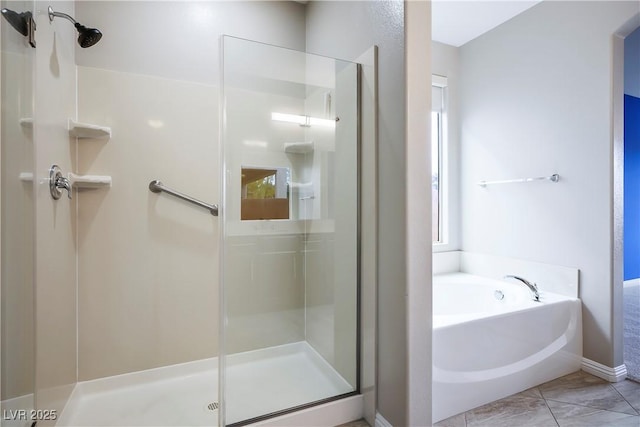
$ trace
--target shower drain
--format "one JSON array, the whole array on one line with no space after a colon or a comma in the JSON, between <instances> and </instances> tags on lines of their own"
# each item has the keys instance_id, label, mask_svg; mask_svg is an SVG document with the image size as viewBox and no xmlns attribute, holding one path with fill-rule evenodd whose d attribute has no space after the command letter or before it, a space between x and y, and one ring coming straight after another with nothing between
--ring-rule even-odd
<instances>
[{"instance_id":1,"label":"shower drain","mask_svg":"<svg viewBox=\"0 0 640 427\"><path fill-rule=\"evenodd\" d=\"M219 403L217 402L213 402L209 404L208 403L207 408L208 410L213 411L217 410L219 407Z\"/></svg>"}]
</instances>

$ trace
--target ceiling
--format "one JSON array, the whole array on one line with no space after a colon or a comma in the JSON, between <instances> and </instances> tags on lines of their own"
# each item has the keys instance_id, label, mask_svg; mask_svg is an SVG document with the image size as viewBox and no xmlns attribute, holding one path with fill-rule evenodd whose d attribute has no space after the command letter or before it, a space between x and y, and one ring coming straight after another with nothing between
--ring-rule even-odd
<instances>
[{"instance_id":1,"label":"ceiling","mask_svg":"<svg viewBox=\"0 0 640 427\"><path fill-rule=\"evenodd\" d=\"M542 0L501 0L497 1L473 0L464 1L454 0L432 0L432 38L436 41L458 47L505 22L540 2Z\"/></svg>"}]
</instances>

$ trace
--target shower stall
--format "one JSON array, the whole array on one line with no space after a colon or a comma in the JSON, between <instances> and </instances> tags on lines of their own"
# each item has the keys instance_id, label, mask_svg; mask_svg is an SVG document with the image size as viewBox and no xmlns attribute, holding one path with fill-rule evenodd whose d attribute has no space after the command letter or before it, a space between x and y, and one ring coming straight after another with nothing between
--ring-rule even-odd
<instances>
[{"instance_id":1,"label":"shower stall","mask_svg":"<svg viewBox=\"0 0 640 427\"><path fill-rule=\"evenodd\" d=\"M373 70L372 66L306 53L300 25L306 5L292 2L55 2L27 1L2 2L2 7L30 20L26 36L6 18L1 22L1 127L2 407L2 426L112 426L243 425L263 422L321 404L356 398L362 416L362 384L372 385L371 369L363 372L362 301L372 301L360 285L363 268L360 239L362 192L370 192L375 180L363 179L362 155L370 165L374 157L362 149L363 134L373 136ZM143 46L129 42L143 37L154 42ZM135 20L142 13L154 17L148 23Z\"/></svg>"}]
</instances>

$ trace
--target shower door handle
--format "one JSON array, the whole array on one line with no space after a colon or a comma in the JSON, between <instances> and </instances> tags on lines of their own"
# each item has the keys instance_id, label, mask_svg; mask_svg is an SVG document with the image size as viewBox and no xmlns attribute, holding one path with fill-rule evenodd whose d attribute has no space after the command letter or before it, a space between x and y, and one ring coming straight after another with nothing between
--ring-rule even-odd
<instances>
[{"instance_id":1,"label":"shower door handle","mask_svg":"<svg viewBox=\"0 0 640 427\"><path fill-rule=\"evenodd\" d=\"M160 180L154 180L149 183L149 190L154 193L164 192L173 196L179 198L188 202L204 208L208 210L214 216L218 216L218 205L213 204L209 204L177 191L171 189L165 186Z\"/></svg>"}]
</instances>

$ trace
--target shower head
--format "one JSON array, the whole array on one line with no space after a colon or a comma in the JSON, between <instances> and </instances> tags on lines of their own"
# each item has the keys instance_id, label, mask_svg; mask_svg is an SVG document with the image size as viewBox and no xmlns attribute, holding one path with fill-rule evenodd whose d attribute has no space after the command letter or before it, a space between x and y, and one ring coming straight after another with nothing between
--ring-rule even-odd
<instances>
[{"instance_id":1,"label":"shower head","mask_svg":"<svg viewBox=\"0 0 640 427\"><path fill-rule=\"evenodd\" d=\"M90 47L99 42L102 37L102 33L98 29L94 28L88 28L82 25L69 15L61 12L55 12L50 5L48 8L48 16L51 23L55 17L59 17L64 18L72 22L77 30L79 34L78 39L78 44L83 48Z\"/></svg>"},{"instance_id":2,"label":"shower head","mask_svg":"<svg viewBox=\"0 0 640 427\"><path fill-rule=\"evenodd\" d=\"M0 11L3 17L9 22L14 29L24 36L28 36L29 32L28 23L32 15L30 11L18 13L10 9L4 8Z\"/></svg>"},{"instance_id":3,"label":"shower head","mask_svg":"<svg viewBox=\"0 0 640 427\"><path fill-rule=\"evenodd\" d=\"M78 44L83 48L91 47L100 41L102 37L102 33L98 29L94 28L88 28L78 23L73 24L77 30L79 34L78 39Z\"/></svg>"}]
</instances>

